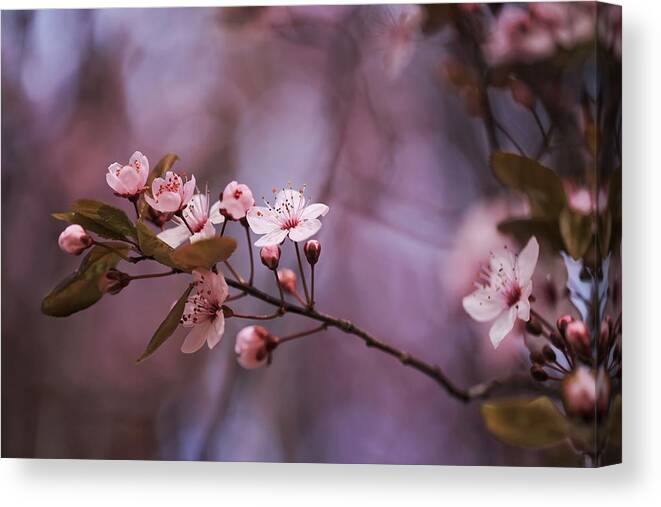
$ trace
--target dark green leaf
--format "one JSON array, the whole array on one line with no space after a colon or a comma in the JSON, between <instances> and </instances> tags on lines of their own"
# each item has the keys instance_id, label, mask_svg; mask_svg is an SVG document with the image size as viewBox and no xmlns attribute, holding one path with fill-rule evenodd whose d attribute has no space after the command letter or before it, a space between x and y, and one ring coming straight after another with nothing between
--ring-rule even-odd
<instances>
[{"instance_id":1,"label":"dark green leaf","mask_svg":"<svg viewBox=\"0 0 661 507\"><path fill-rule=\"evenodd\" d=\"M552 219L557 218L562 210L566 205L566 196L560 178L552 171L530 158L506 152L494 152L491 156L491 166L496 177L504 184L513 190L521 192L528 196L533 217L542 217Z\"/></svg>"},{"instance_id":2,"label":"dark green leaf","mask_svg":"<svg viewBox=\"0 0 661 507\"><path fill-rule=\"evenodd\" d=\"M171 259L171 255L175 250L157 237L157 236L147 225L140 221L136 223L138 242L141 250L144 255L152 257L157 261L165 265L177 269L183 268Z\"/></svg>"},{"instance_id":3,"label":"dark green leaf","mask_svg":"<svg viewBox=\"0 0 661 507\"><path fill-rule=\"evenodd\" d=\"M143 353L137 361L139 363L143 361L157 350L174 332L177 328L184 311L186 302L189 295L192 290L193 286L191 283L180 297L160 325L152 337Z\"/></svg>"},{"instance_id":4,"label":"dark green leaf","mask_svg":"<svg viewBox=\"0 0 661 507\"><path fill-rule=\"evenodd\" d=\"M107 243L113 250L100 245L94 246L84 258L78 270L69 276L51 291L42 301L42 312L48 316L64 317L86 308L97 302L103 295L98 286L100 277L110 269L115 267L121 259L120 255L127 255L128 247L121 243Z\"/></svg>"},{"instance_id":5,"label":"dark green leaf","mask_svg":"<svg viewBox=\"0 0 661 507\"><path fill-rule=\"evenodd\" d=\"M565 208L562 211L559 217L559 224L560 230L566 250L574 259L581 259L589 247L593 239L592 228L592 222L593 218L589 215L578 213Z\"/></svg>"},{"instance_id":6,"label":"dark green leaf","mask_svg":"<svg viewBox=\"0 0 661 507\"><path fill-rule=\"evenodd\" d=\"M209 268L215 264L224 261L228 259L236 248L236 244L235 240L229 237L224 236L206 239L193 243L186 243L175 250L171 257L174 262L188 270L200 267Z\"/></svg>"},{"instance_id":7,"label":"dark green leaf","mask_svg":"<svg viewBox=\"0 0 661 507\"><path fill-rule=\"evenodd\" d=\"M132 222L122 210L98 201L86 199L82 199L75 202L72 207L73 212L99 224L126 237L137 238L136 230Z\"/></svg>"},{"instance_id":8,"label":"dark green leaf","mask_svg":"<svg viewBox=\"0 0 661 507\"><path fill-rule=\"evenodd\" d=\"M512 237L522 244L526 244L531 236L535 236L541 241L546 241L553 250L558 251L565 249L560 233L557 220L535 219L522 218L524 219L514 219L506 220L498 224L498 230L507 235Z\"/></svg>"},{"instance_id":9,"label":"dark green leaf","mask_svg":"<svg viewBox=\"0 0 661 507\"><path fill-rule=\"evenodd\" d=\"M71 223L72 224L78 224L88 231L96 234L107 239L125 241L128 239L123 235L114 230L108 228L100 223L73 212L64 212L62 213L54 213L50 215L59 220Z\"/></svg>"},{"instance_id":10,"label":"dark green leaf","mask_svg":"<svg viewBox=\"0 0 661 507\"><path fill-rule=\"evenodd\" d=\"M496 437L506 443L527 448L538 449L559 443L569 436L569 423L549 398L544 396L532 400L528 399L496 400L481 404L481 414L487 428Z\"/></svg>"}]
</instances>

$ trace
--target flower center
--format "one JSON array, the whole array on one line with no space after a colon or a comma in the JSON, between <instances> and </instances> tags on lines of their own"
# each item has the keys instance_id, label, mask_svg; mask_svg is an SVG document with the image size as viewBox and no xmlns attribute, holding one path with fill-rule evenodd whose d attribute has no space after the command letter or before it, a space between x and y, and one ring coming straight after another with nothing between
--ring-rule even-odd
<instances>
[{"instance_id":1,"label":"flower center","mask_svg":"<svg viewBox=\"0 0 661 507\"><path fill-rule=\"evenodd\" d=\"M281 225L281 229L286 230L287 230L291 229L295 227L299 224L299 220L297 217L293 216L294 217L289 217L282 221Z\"/></svg>"},{"instance_id":2,"label":"flower center","mask_svg":"<svg viewBox=\"0 0 661 507\"><path fill-rule=\"evenodd\" d=\"M242 190L238 189L236 191L235 189L234 195L233 193L234 198L238 200L242 195L243 194Z\"/></svg>"},{"instance_id":3,"label":"flower center","mask_svg":"<svg viewBox=\"0 0 661 507\"><path fill-rule=\"evenodd\" d=\"M505 295L506 301L509 307L513 306L519 302L522 292L521 288L518 283L513 283L506 292Z\"/></svg>"}]
</instances>

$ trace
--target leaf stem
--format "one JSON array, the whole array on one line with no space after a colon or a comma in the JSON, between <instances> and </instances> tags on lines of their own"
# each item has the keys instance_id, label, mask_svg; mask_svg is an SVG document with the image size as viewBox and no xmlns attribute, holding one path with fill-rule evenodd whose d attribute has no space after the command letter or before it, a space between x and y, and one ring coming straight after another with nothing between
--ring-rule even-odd
<instances>
[{"instance_id":1,"label":"leaf stem","mask_svg":"<svg viewBox=\"0 0 661 507\"><path fill-rule=\"evenodd\" d=\"M165 272L149 274L130 276L130 280L146 279L163 277L168 276L179 273L181 271L174 269L171 270L166 272Z\"/></svg>"},{"instance_id":2,"label":"leaf stem","mask_svg":"<svg viewBox=\"0 0 661 507\"><path fill-rule=\"evenodd\" d=\"M292 340L310 335L327 329L328 325L329 324L323 323L321 325L309 330L304 331L286 336L278 337L277 340L278 345L285 343Z\"/></svg>"}]
</instances>

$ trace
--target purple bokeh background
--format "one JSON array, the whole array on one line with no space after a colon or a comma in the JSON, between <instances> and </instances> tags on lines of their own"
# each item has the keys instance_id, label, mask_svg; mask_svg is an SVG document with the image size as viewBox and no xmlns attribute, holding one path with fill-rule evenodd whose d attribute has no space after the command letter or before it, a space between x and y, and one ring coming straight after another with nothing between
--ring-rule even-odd
<instances>
[{"instance_id":1,"label":"purple bokeh background","mask_svg":"<svg viewBox=\"0 0 661 507\"><path fill-rule=\"evenodd\" d=\"M270 194L272 186L307 184L310 197L331 206L319 236L324 248L317 278L317 301L323 311L354 321L380 337L442 366L460 385L469 385L519 367L526 355L519 343L492 350L484 328L475 327L460 306L474 268L457 250L458 237L482 243L479 231L463 230L472 208L497 195L499 188L487 167L488 147L481 122L467 115L460 97L440 77L444 32L420 41L406 69L394 78L385 71L379 39L380 7L281 7L244 14L220 9L132 9L2 12L2 449L5 456L61 458L186 459L372 463L422 463L473 465L574 463L566 448L543 453L518 450L499 443L484 430L477 404L465 405L451 398L427 378L370 349L354 337L333 330L279 349L271 366L253 372L240 369L234 361L233 338L241 324L232 320L219 347L189 356L180 354L181 330L145 364L134 364L149 338L187 281L177 278L134 283L118 296L108 296L90 309L62 320L40 314L40 299L60 279L76 267L78 260L62 254L56 244L62 224L48 217L82 196L130 208L111 194L103 177L108 165L140 150L154 163L168 151L180 155L179 169L192 174L215 195L233 178L249 185L257 197ZM504 93L494 92L494 104L507 114L521 143L533 142L531 118ZM276 333L294 332L309 325L293 315L269 326ZM273 292L271 273L258 268L257 285ZM245 244L240 243L236 264L246 272ZM245 311L263 311L258 303L242 302ZM292 252L287 250L282 265L294 267ZM242 239L239 226L227 230Z\"/></svg>"}]
</instances>

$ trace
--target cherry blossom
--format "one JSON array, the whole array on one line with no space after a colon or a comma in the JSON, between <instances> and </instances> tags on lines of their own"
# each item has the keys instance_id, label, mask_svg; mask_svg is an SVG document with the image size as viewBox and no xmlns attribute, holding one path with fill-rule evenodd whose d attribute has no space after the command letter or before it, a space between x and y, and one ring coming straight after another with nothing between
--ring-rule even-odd
<instances>
[{"instance_id":1,"label":"cherry blossom","mask_svg":"<svg viewBox=\"0 0 661 507\"><path fill-rule=\"evenodd\" d=\"M250 209L246 216L250 227L253 232L263 236L255 242L255 246L260 247L279 244L288 236L292 241L297 242L303 241L314 235L321 227L321 223L317 217L326 215L330 209L327 205L319 203L305 205L306 201L303 192L288 188L284 188L276 194L275 201L272 207L268 202L266 207L255 206Z\"/></svg>"},{"instance_id":2,"label":"cherry blossom","mask_svg":"<svg viewBox=\"0 0 661 507\"><path fill-rule=\"evenodd\" d=\"M116 162L110 165L106 177L106 181L116 194L123 197L133 197L141 193L145 188L149 173L149 163L147 157L137 150L131 155L128 165L123 166Z\"/></svg>"},{"instance_id":3,"label":"cherry blossom","mask_svg":"<svg viewBox=\"0 0 661 507\"><path fill-rule=\"evenodd\" d=\"M189 180L184 182L180 176L171 171L167 171L163 178L159 177L154 179L151 190L153 197L146 193L144 198L151 207L160 212L177 212L182 210L193 196L195 189L195 180L194 176Z\"/></svg>"},{"instance_id":4,"label":"cherry blossom","mask_svg":"<svg viewBox=\"0 0 661 507\"><path fill-rule=\"evenodd\" d=\"M170 246L176 248L187 240L193 243L202 239L213 237L216 232L213 225L222 223L225 219L221 214L219 208L221 203L217 202L209 209L209 195L198 193L193 196L181 213L181 217L177 216L171 218L177 225L158 234L159 238Z\"/></svg>"},{"instance_id":5,"label":"cherry blossom","mask_svg":"<svg viewBox=\"0 0 661 507\"><path fill-rule=\"evenodd\" d=\"M384 20L377 35L377 43L382 47L384 68L389 79L398 78L412 60L416 49L417 43L421 38L421 26L424 19L422 8L418 5L383 5Z\"/></svg>"},{"instance_id":6,"label":"cherry blossom","mask_svg":"<svg viewBox=\"0 0 661 507\"><path fill-rule=\"evenodd\" d=\"M183 326L193 328L186 337L181 349L185 353L193 353L198 351L206 342L210 350L218 344L224 332L225 322L222 306L228 295L228 287L222 274L217 274L205 269L198 269L193 271L194 282L196 294L188 298L181 320Z\"/></svg>"},{"instance_id":7,"label":"cherry blossom","mask_svg":"<svg viewBox=\"0 0 661 507\"><path fill-rule=\"evenodd\" d=\"M76 224L72 224L65 228L58 238L58 244L61 250L72 255L79 255L93 243L92 239L85 230L84 228Z\"/></svg>"},{"instance_id":8,"label":"cherry blossom","mask_svg":"<svg viewBox=\"0 0 661 507\"><path fill-rule=\"evenodd\" d=\"M240 184L235 181L233 181L228 184L220 195L220 212L225 216L234 220L239 220L245 217L248 210L253 207L255 203L252 192L248 186L244 184Z\"/></svg>"},{"instance_id":9,"label":"cherry blossom","mask_svg":"<svg viewBox=\"0 0 661 507\"><path fill-rule=\"evenodd\" d=\"M483 285L477 284L477 288L474 292L463 299L463 306L466 312L474 319L480 322L494 321L489 333L492 345L496 348L513 328L517 318L526 322L530 319L530 307L529 298L532 292L532 276L537 263L539 252L539 244L533 235L518 256L512 253L507 247L496 253L492 253L489 266L484 268L482 273Z\"/></svg>"}]
</instances>

